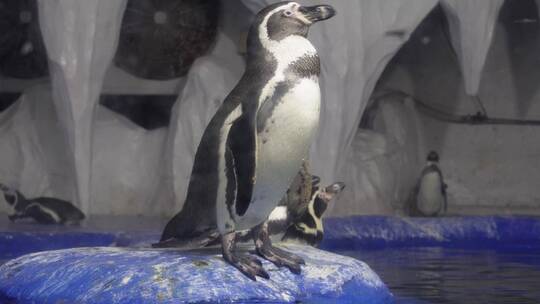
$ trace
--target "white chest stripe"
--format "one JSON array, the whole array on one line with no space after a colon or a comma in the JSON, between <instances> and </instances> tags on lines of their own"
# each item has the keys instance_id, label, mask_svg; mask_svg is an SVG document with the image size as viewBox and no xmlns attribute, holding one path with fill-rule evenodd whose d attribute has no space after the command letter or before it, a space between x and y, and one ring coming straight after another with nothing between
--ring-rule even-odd
<instances>
[{"instance_id":1,"label":"white chest stripe","mask_svg":"<svg viewBox=\"0 0 540 304\"><path fill-rule=\"evenodd\" d=\"M48 208L43 206L36 203L33 203L29 205L26 208L37 207L44 213L48 214L56 223L60 223L61 221L61 219L59 215L54 211Z\"/></svg>"},{"instance_id":2,"label":"white chest stripe","mask_svg":"<svg viewBox=\"0 0 540 304\"><path fill-rule=\"evenodd\" d=\"M265 100L271 96L272 96L278 83L285 80L285 72L289 65L299 59L305 56L313 56L317 55L316 50L309 40L301 36L296 35L287 37L280 41L276 41L269 38L267 27L268 19L276 12L299 4L293 2L284 6L279 7L270 12L265 18L261 24L259 30L259 39L262 45L273 57L277 62L277 67L271 79L264 87L259 98L258 102L259 108Z\"/></svg>"},{"instance_id":3,"label":"white chest stripe","mask_svg":"<svg viewBox=\"0 0 540 304\"><path fill-rule=\"evenodd\" d=\"M317 227L313 228L308 226L304 223L300 223L297 227L301 229L304 233L315 235L317 235L317 232L323 232L323 228L322 219L317 217L315 214L314 207L314 201L318 194L318 190L317 193L313 195L313 196L308 206L308 213L313 219Z\"/></svg>"},{"instance_id":4,"label":"white chest stripe","mask_svg":"<svg viewBox=\"0 0 540 304\"><path fill-rule=\"evenodd\" d=\"M316 214L314 210L314 203L315 197L318 195L315 195L312 199L308 207L309 212L313 219L314 219L316 226L316 230L322 232L323 230L322 219L316 216Z\"/></svg>"}]
</instances>

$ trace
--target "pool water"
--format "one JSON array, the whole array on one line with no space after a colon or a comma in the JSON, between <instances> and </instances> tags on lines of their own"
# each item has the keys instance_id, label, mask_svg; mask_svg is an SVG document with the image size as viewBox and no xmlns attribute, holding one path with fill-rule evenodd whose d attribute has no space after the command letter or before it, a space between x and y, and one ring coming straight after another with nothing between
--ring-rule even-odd
<instances>
[{"instance_id":1,"label":"pool water","mask_svg":"<svg viewBox=\"0 0 540 304\"><path fill-rule=\"evenodd\" d=\"M470 249L454 249L438 247L414 247L412 248L394 248L374 250L352 251L340 251L339 253L364 261L374 269L396 297L396 303L473 303L477 304L516 303L540 303L540 249L523 248L519 249L474 250Z\"/></svg>"}]
</instances>

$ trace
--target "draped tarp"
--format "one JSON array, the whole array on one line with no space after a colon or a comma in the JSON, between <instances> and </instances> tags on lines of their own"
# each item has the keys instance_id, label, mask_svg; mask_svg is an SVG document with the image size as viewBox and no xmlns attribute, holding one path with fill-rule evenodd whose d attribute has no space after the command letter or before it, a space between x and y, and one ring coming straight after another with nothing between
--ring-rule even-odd
<instances>
[{"instance_id":1,"label":"draped tarp","mask_svg":"<svg viewBox=\"0 0 540 304\"><path fill-rule=\"evenodd\" d=\"M502 5L505 0L476 0L472 1L454 0L442 0L441 3L448 20L452 45L459 59L461 69L465 84L465 89L467 94L472 96L477 95L479 88L485 63L491 44L494 35L495 25Z\"/></svg>"},{"instance_id":2,"label":"draped tarp","mask_svg":"<svg viewBox=\"0 0 540 304\"><path fill-rule=\"evenodd\" d=\"M73 160L76 189L74 195L75 203L87 213L90 209L91 196L90 185L91 181L92 141L92 129L94 112L101 90L105 73L111 62L116 49L121 22L127 0L86 0L82 1L62 0L38 0L38 5L41 28L50 61L50 68L53 85L53 91L54 101L61 124L66 134Z\"/></svg>"}]
</instances>

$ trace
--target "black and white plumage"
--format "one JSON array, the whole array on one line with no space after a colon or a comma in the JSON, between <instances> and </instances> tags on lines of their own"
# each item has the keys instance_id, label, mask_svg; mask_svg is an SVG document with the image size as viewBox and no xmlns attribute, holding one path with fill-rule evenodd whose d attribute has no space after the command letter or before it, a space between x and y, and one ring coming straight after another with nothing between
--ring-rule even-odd
<instances>
[{"instance_id":1,"label":"black and white plumage","mask_svg":"<svg viewBox=\"0 0 540 304\"><path fill-rule=\"evenodd\" d=\"M341 192L345 188L345 184L340 182L334 183L326 187L319 187L319 177L313 176L308 199L304 200L301 196L297 196L290 200L282 200L278 206L273 210L266 221L271 239L278 242L286 242L317 246L322 240L324 232L322 217L330 202L336 198ZM237 239L241 242L246 242L252 239L253 234L256 233L255 229L250 229L237 232ZM302 192L302 189L288 189L293 191ZM213 246L213 243L208 244Z\"/></svg>"},{"instance_id":2,"label":"black and white plumage","mask_svg":"<svg viewBox=\"0 0 540 304\"><path fill-rule=\"evenodd\" d=\"M272 211L265 223L268 228L268 234L273 242L293 243L307 245L315 247L319 245L323 238L324 231L322 219L323 214L332 200L334 200L345 187L344 183L338 182L325 187L320 188L318 184L319 178L313 175L313 186L306 202L300 197L295 197L292 201L282 200L278 206ZM199 244L188 244L181 242L174 242L175 247L184 247L188 248L191 246L209 247L214 246L220 243L220 236L218 232L209 234L203 239L199 239ZM236 242L248 242L253 240L253 236L257 233L257 227L251 229L238 231L236 233Z\"/></svg>"},{"instance_id":3,"label":"black and white plumage","mask_svg":"<svg viewBox=\"0 0 540 304\"><path fill-rule=\"evenodd\" d=\"M258 261L250 257L238 255L235 251L236 231L261 226L255 243L258 254L280 266L286 266L296 273L300 272L301 259L272 246L263 223L279 201L307 156L312 137L318 125L320 104L320 90L318 82L320 63L316 50L307 38L309 28L313 23L332 17L336 12L328 5L305 7L294 2L282 2L267 7L257 14L248 35L247 62L245 73L235 88L231 91L206 128L197 151L186 198L183 208L165 227L161 240L198 238L217 229L221 235L224 259L254 280L258 276L269 277Z\"/></svg>"},{"instance_id":4,"label":"black and white plumage","mask_svg":"<svg viewBox=\"0 0 540 304\"><path fill-rule=\"evenodd\" d=\"M85 215L76 207L69 202L55 198L45 197L27 199L18 191L0 183L0 190L4 192L4 197L6 201L14 210L13 214L9 215L9 219L13 221L26 218L31 218L41 224L77 224L85 218Z\"/></svg>"},{"instance_id":5,"label":"black and white plumage","mask_svg":"<svg viewBox=\"0 0 540 304\"><path fill-rule=\"evenodd\" d=\"M322 217L331 201L338 197L338 196L345 187L345 184L341 182L334 183L326 187L320 187L320 177L309 174L307 162L297 175L291 186L281 200L278 205L271 213L266 221L270 237L273 242L287 242L308 245L316 247L322 241L324 232ZM188 240L187 242L183 240L173 239L166 243L155 244L156 247L172 247L188 249L193 249L205 247L212 247L220 244L221 240L219 233L214 231L194 240ZM253 240L253 236L257 231L257 227L251 229L236 231L236 238L237 242L248 242Z\"/></svg>"},{"instance_id":6,"label":"black and white plumage","mask_svg":"<svg viewBox=\"0 0 540 304\"><path fill-rule=\"evenodd\" d=\"M330 202L338 196L345 187L344 183L338 182L322 188L317 187L313 188L312 196L307 209L299 218L291 219L286 228L285 232L281 238L282 242L291 242L310 245L315 247L319 245L323 238L324 231L322 219L322 215L326 210ZM269 219L270 223L272 220L272 214Z\"/></svg>"},{"instance_id":7,"label":"black and white plumage","mask_svg":"<svg viewBox=\"0 0 540 304\"><path fill-rule=\"evenodd\" d=\"M421 175L415 188L411 200L411 215L416 216L424 216L429 217L443 215L447 210L447 195L446 190L447 186L444 182L443 174L438 165L439 157L435 151L431 151L428 155L427 159L427 163L423 169Z\"/></svg>"}]
</instances>

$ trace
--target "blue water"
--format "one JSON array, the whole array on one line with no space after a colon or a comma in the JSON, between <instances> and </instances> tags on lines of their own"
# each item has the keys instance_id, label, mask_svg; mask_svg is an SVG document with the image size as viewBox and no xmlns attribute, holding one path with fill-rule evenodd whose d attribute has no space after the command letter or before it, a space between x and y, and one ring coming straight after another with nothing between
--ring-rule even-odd
<instances>
[{"instance_id":1,"label":"blue water","mask_svg":"<svg viewBox=\"0 0 540 304\"><path fill-rule=\"evenodd\" d=\"M540 303L540 249L507 249L485 250L457 249L434 247L416 247L408 248L355 251L343 251L339 253L359 259L368 263L388 286L396 297L398 303L472 303L476 304L519 303Z\"/></svg>"},{"instance_id":2,"label":"blue water","mask_svg":"<svg viewBox=\"0 0 540 304\"><path fill-rule=\"evenodd\" d=\"M534 303L540 303L540 249L500 249L486 250L458 249L435 247L412 247L410 248L390 248L377 250L343 251L336 252L364 261L374 269L396 297L396 304L424 304L469 303L480 304L517 303L521 304ZM8 261L7 257L0 256L0 265Z\"/></svg>"}]
</instances>

